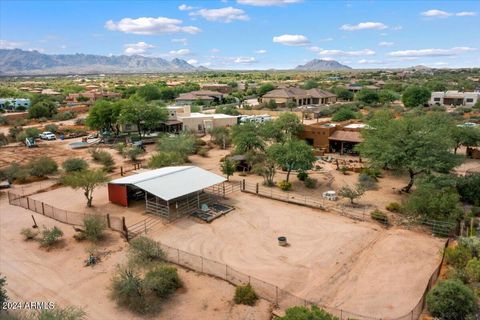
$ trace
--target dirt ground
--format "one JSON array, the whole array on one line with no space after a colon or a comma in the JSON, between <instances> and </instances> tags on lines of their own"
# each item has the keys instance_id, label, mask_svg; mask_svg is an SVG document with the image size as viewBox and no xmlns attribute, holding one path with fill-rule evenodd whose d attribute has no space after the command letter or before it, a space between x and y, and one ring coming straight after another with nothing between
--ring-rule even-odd
<instances>
[{"instance_id":1,"label":"dirt ground","mask_svg":"<svg viewBox=\"0 0 480 320\"><path fill-rule=\"evenodd\" d=\"M11 301L53 301L58 306L74 305L83 308L87 313L89 319L146 319L118 307L108 298L110 280L117 264L125 262L126 244L117 233L109 233L106 241L99 246L99 250L106 253L100 264L92 268L83 266L83 261L87 256L88 243L77 243L72 237L74 231L71 227L18 207L9 206L4 194L0 199L0 274L7 276L7 291ZM234 287L224 281L202 275L179 268L179 273L185 287L178 290L173 299L164 305L158 315L150 318L154 319L254 319L263 320L270 319L270 304L261 299L255 307L238 306L233 303ZM19 233L21 229L32 225L30 214L34 214L38 224L51 227L55 225L61 228L65 234L64 238L58 246L48 252L40 247L38 243L24 241Z\"/></svg>"},{"instance_id":2,"label":"dirt ground","mask_svg":"<svg viewBox=\"0 0 480 320\"><path fill-rule=\"evenodd\" d=\"M149 236L168 245L227 264L240 271L284 289L300 297L332 307L360 314L379 318L400 316L409 312L421 298L429 278L441 259L439 254L444 241L423 234L397 229L387 230L374 223L356 222L346 218L312 209L269 200L238 192L229 203L234 206L235 210L209 224L200 223L192 218L183 219L150 232ZM287 236L290 247L280 247L277 243L277 236Z\"/></svg>"}]
</instances>

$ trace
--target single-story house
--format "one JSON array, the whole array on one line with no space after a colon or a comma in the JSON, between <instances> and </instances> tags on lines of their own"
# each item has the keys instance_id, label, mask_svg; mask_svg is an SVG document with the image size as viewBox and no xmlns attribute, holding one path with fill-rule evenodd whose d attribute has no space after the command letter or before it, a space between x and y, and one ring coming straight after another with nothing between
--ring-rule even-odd
<instances>
[{"instance_id":1,"label":"single-story house","mask_svg":"<svg viewBox=\"0 0 480 320\"><path fill-rule=\"evenodd\" d=\"M5 110L11 111L14 110L19 107L27 109L29 108L31 104L30 99L16 98L0 98L0 109Z\"/></svg>"},{"instance_id":2,"label":"single-story house","mask_svg":"<svg viewBox=\"0 0 480 320\"><path fill-rule=\"evenodd\" d=\"M480 91L468 92L462 92L451 90L453 91L439 92L432 92L431 97L429 101L429 105L437 105L441 106L445 105L464 106L471 107L475 105L480 99Z\"/></svg>"},{"instance_id":3,"label":"single-story house","mask_svg":"<svg viewBox=\"0 0 480 320\"><path fill-rule=\"evenodd\" d=\"M222 93L227 94L231 92L231 87L227 84L212 83L208 84L202 84L201 87L202 90L214 91Z\"/></svg>"},{"instance_id":4,"label":"single-story house","mask_svg":"<svg viewBox=\"0 0 480 320\"><path fill-rule=\"evenodd\" d=\"M180 94L175 100L177 105L183 105L187 104L190 105L198 101L200 101L207 105L214 102L222 102L224 94L220 92L216 91L204 90L200 90L198 91L194 91Z\"/></svg>"},{"instance_id":5,"label":"single-story house","mask_svg":"<svg viewBox=\"0 0 480 320\"><path fill-rule=\"evenodd\" d=\"M316 105L331 104L336 102L336 95L330 92L321 89L315 88L307 90L296 87L287 87L283 88L278 88L271 91L262 96L261 101L263 103L267 103L271 101L275 101L278 105L285 106L289 102L293 102L296 106L311 105Z\"/></svg>"}]
</instances>

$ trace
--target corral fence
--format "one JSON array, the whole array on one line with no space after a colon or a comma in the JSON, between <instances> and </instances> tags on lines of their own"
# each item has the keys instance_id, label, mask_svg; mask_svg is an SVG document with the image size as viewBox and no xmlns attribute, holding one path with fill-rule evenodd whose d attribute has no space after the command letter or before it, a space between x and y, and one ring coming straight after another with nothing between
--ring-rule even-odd
<instances>
[{"instance_id":1,"label":"corral fence","mask_svg":"<svg viewBox=\"0 0 480 320\"><path fill-rule=\"evenodd\" d=\"M84 218L91 216L101 216L104 220L105 224L109 229L120 232L128 239L128 231L125 224L125 218L123 217L110 216L109 214L104 215L100 215L76 212L57 208L38 200L36 200L27 195L19 194L9 191L8 194L8 200L10 205L18 206L37 213L67 224L77 226L84 226Z\"/></svg>"},{"instance_id":2,"label":"corral fence","mask_svg":"<svg viewBox=\"0 0 480 320\"><path fill-rule=\"evenodd\" d=\"M241 183L241 191L276 200L319 209L326 211L333 212L352 219L360 221L376 221L386 225L390 224L388 220L384 220L379 217L372 217L371 212L378 209L376 206L369 205L355 206L340 204L322 198L320 199L302 195L287 191L282 191L272 187L267 187L263 186L258 183L250 183L243 180ZM430 229L435 236L446 237L455 236L458 230L458 226L455 222L427 219L422 219L415 222Z\"/></svg>"},{"instance_id":3,"label":"corral fence","mask_svg":"<svg viewBox=\"0 0 480 320\"><path fill-rule=\"evenodd\" d=\"M352 319L363 320L410 320L419 319L423 312L427 294L437 281L444 258L445 249L450 241L446 240L441 262L434 271L430 277L424 292L421 298L415 307L409 312L403 316L397 317L387 317L379 318L357 314L346 310L328 307L316 302L299 297L275 285L239 271L225 264L175 248L159 243L166 256L166 260L170 262L203 274L209 275L226 281L236 286L241 285L250 284L254 289L258 296L272 303L278 308L284 310L291 307L298 306L308 306L315 305L338 317L342 320Z\"/></svg>"}]
</instances>

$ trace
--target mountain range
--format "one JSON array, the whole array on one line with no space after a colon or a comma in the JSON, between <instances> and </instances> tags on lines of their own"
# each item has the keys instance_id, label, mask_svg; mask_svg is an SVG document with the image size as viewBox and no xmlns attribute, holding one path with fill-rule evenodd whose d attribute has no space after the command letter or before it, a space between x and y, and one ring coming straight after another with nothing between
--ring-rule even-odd
<instances>
[{"instance_id":1,"label":"mountain range","mask_svg":"<svg viewBox=\"0 0 480 320\"><path fill-rule=\"evenodd\" d=\"M306 71L319 71L340 70L348 70L352 69L352 68L346 65L344 65L334 60L333 60L314 59L310 61L303 65L298 65L295 69L295 70Z\"/></svg>"},{"instance_id":2,"label":"mountain range","mask_svg":"<svg viewBox=\"0 0 480 320\"><path fill-rule=\"evenodd\" d=\"M106 56L86 54L66 54L54 55L44 54L37 51L27 51L19 49L0 49L0 75L35 75L58 74L86 74L109 73L141 73L164 72L193 72L206 70L206 67L196 67L181 59L176 58L170 61L157 57L148 57L137 55Z\"/></svg>"}]
</instances>

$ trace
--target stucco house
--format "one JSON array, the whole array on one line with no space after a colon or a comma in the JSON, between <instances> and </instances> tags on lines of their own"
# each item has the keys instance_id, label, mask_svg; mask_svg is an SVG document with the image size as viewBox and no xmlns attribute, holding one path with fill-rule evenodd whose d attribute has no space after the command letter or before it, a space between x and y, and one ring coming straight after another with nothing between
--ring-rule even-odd
<instances>
[{"instance_id":1,"label":"stucco house","mask_svg":"<svg viewBox=\"0 0 480 320\"><path fill-rule=\"evenodd\" d=\"M223 100L224 94L220 92L216 91L204 90L200 90L198 91L194 91L180 94L175 100L177 105L190 105L198 101L200 101L207 105L213 102L220 102Z\"/></svg>"},{"instance_id":2,"label":"stucco house","mask_svg":"<svg viewBox=\"0 0 480 320\"><path fill-rule=\"evenodd\" d=\"M319 105L330 104L335 103L337 98L335 94L321 89L315 88L307 90L296 87L286 87L284 88L278 88L271 91L262 96L261 101L263 103L267 103L273 100L279 105L284 106L289 102L293 102L296 106L311 105Z\"/></svg>"},{"instance_id":3,"label":"stucco house","mask_svg":"<svg viewBox=\"0 0 480 320\"><path fill-rule=\"evenodd\" d=\"M438 105L442 106L445 105L464 106L471 107L475 105L480 99L480 91L468 92L464 92L456 91L452 91L440 92L432 92L431 97L429 101L429 105Z\"/></svg>"}]
</instances>

